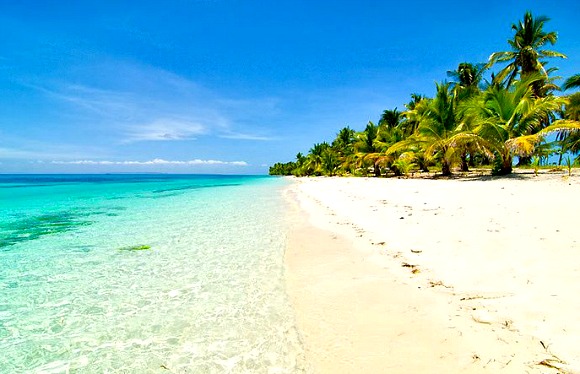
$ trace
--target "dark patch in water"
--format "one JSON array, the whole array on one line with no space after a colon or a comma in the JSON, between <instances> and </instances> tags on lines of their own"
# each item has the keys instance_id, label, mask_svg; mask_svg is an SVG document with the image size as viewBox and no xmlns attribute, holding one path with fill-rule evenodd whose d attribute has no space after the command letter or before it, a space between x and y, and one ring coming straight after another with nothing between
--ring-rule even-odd
<instances>
[{"instance_id":1,"label":"dark patch in water","mask_svg":"<svg viewBox=\"0 0 580 374\"><path fill-rule=\"evenodd\" d=\"M8 233L0 237L0 248L10 246L22 242L37 239L48 235L52 235L71 231L79 227L91 225L92 221L85 219L86 214L76 214L73 212L63 212L59 213L47 214L28 218L17 221L11 224L7 228Z\"/></svg>"},{"instance_id":2,"label":"dark patch in water","mask_svg":"<svg viewBox=\"0 0 580 374\"><path fill-rule=\"evenodd\" d=\"M119 214L105 210L90 210L74 209L72 210L40 215L18 220L14 222L0 226L0 248L12 246L18 243L37 239L49 235L54 235L71 231L95 223L88 218L96 215L115 216ZM108 209L121 211L127 208L122 207L113 207Z\"/></svg>"}]
</instances>

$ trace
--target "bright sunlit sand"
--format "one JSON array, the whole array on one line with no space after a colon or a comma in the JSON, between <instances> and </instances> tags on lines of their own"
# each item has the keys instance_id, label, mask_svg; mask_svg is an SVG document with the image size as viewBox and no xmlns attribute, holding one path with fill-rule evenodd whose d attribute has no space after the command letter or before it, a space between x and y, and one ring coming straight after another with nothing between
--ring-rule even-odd
<instances>
[{"instance_id":1,"label":"bright sunlit sand","mask_svg":"<svg viewBox=\"0 0 580 374\"><path fill-rule=\"evenodd\" d=\"M298 325L305 343L308 358L318 373L384 372L393 373L510 372L579 372L580 354L578 313L580 292L576 214L580 209L580 201L577 197L580 180L576 175L554 174L535 175L519 173L507 178L452 179L298 178L286 192L295 220L286 257L289 294L297 313Z\"/></svg>"}]
</instances>

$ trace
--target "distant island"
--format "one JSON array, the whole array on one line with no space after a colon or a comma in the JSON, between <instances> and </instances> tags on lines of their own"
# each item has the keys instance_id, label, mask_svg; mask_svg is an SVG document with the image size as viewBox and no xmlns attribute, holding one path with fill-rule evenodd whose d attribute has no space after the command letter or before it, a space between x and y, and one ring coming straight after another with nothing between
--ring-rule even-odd
<instances>
[{"instance_id":1,"label":"distant island","mask_svg":"<svg viewBox=\"0 0 580 374\"><path fill-rule=\"evenodd\" d=\"M475 167L490 169L492 175L504 175L512 173L513 165L539 168L548 164L549 157L557 157L557 165L564 163L570 168L577 162L580 149L580 92L564 95L564 91L580 87L580 73L569 77L559 87L556 67L546 67L549 60L566 58L565 54L544 48L557 42L557 32L543 30L548 18L544 16L534 17L531 12L526 12L522 20L512 25L514 36L508 42L509 50L492 53L486 63L463 62L454 70L446 72L450 80L436 83L436 95L432 98L413 93L403 112L396 108L383 111L377 124L369 122L363 131L356 131L347 126L339 130L334 141L314 144L307 154L297 153L295 161L274 164L269 169L270 175L321 176L349 175L356 176L400 176L419 171L433 171L444 176L450 176L456 167L465 172ZM499 64L506 64L498 72L491 71Z\"/></svg>"}]
</instances>

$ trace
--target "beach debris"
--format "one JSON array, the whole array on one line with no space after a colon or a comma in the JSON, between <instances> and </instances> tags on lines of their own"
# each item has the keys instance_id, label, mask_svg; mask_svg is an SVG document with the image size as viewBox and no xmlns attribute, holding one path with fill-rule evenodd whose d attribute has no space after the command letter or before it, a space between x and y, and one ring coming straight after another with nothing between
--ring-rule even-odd
<instances>
[{"instance_id":1,"label":"beach debris","mask_svg":"<svg viewBox=\"0 0 580 374\"><path fill-rule=\"evenodd\" d=\"M513 293L489 293L488 295L484 295L478 294L472 296L468 296L460 298L460 301L466 301L480 299L496 299L515 296L514 295Z\"/></svg>"},{"instance_id":2,"label":"beach debris","mask_svg":"<svg viewBox=\"0 0 580 374\"><path fill-rule=\"evenodd\" d=\"M411 249L410 251L413 253L418 254L418 253L422 253L422 250L417 250Z\"/></svg>"},{"instance_id":3,"label":"beach debris","mask_svg":"<svg viewBox=\"0 0 580 374\"><path fill-rule=\"evenodd\" d=\"M133 246L129 246L118 248L118 250L127 251L134 251L147 250L151 248L149 245L135 245Z\"/></svg>"},{"instance_id":4,"label":"beach debris","mask_svg":"<svg viewBox=\"0 0 580 374\"><path fill-rule=\"evenodd\" d=\"M537 365L545 366L550 368L557 369L559 373L566 374L580 374L580 367L575 364L570 364L561 359L549 350L549 345L540 340L540 343L547 353L553 357L540 361Z\"/></svg>"},{"instance_id":5,"label":"beach debris","mask_svg":"<svg viewBox=\"0 0 580 374\"><path fill-rule=\"evenodd\" d=\"M445 288L452 288L452 287L445 284L441 281L429 281L430 286L432 287L441 286Z\"/></svg>"},{"instance_id":6,"label":"beach debris","mask_svg":"<svg viewBox=\"0 0 580 374\"><path fill-rule=\"evenodd\" d=\"M413 274L417 274L421 272L417 265L411 264L404 262L402 263L402 267L406 267L411 269L411 271Z\"/></svg>"},{"instance_id":7,"label":"beach debris","mask_svg":"<svg viewBox=\"0 0 580 374\"><path fill-rule=\"evenodd\" d=\"M557 369L560 373L567 374L580 374L580 369L576 367L572 367L559 359L555 358L553 359L546 359L539 362L538 365L540 365L555 369Z\"/></svg>"},{"instance_id":8,"label":"beach debris","mask_svg":"<svg viewBox=\"0 0 580 374\"><path fill-rule=\"evenodd\" d=\"M375 245L384 245L387 243L383 241L383 242L372 243Z\"/></svg>"},{"instance_id":9,"label":"beach debris","mask_svg":"<svg viewBox=\"0 0 580 374\"><path fill-rule=\"evenodd\" d=\"M506 327L506 328L511 330L512 329L513 321L511 320L506 320L503 322L503 326Z\"/></svg>"}]
</instances>

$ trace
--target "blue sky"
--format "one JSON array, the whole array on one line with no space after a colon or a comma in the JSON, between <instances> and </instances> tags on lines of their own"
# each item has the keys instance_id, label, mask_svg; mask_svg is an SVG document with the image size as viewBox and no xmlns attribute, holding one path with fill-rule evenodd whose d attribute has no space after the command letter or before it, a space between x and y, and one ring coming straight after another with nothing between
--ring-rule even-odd
<instances>
[{"instance_id":1,"label":"blue sky","mask_svg":"<svg viewBox=\"0 0 580 374\"><path fill-rule=\"evenodd\" d=\"M242 0L90 1L0 1L0 172L54 173L147 172L264 174L273 162L292 160L298 151L307 152L314 142L331 141L343 125L361 131L369 120L377 121L383 109L402 108L413 92L432 96L436 81L446 80L446 71L455 69L460 62L485 62L492 52L508 50L507 39L512 36L511 24L520 20L526 10L552 18L544 29L558 32L559 41L552 49L568 54L568 59L551 62L565 78L580 71L580 2L576 0L458 2L452 1L264 1Z\"/></svg>"}]
</instances>

